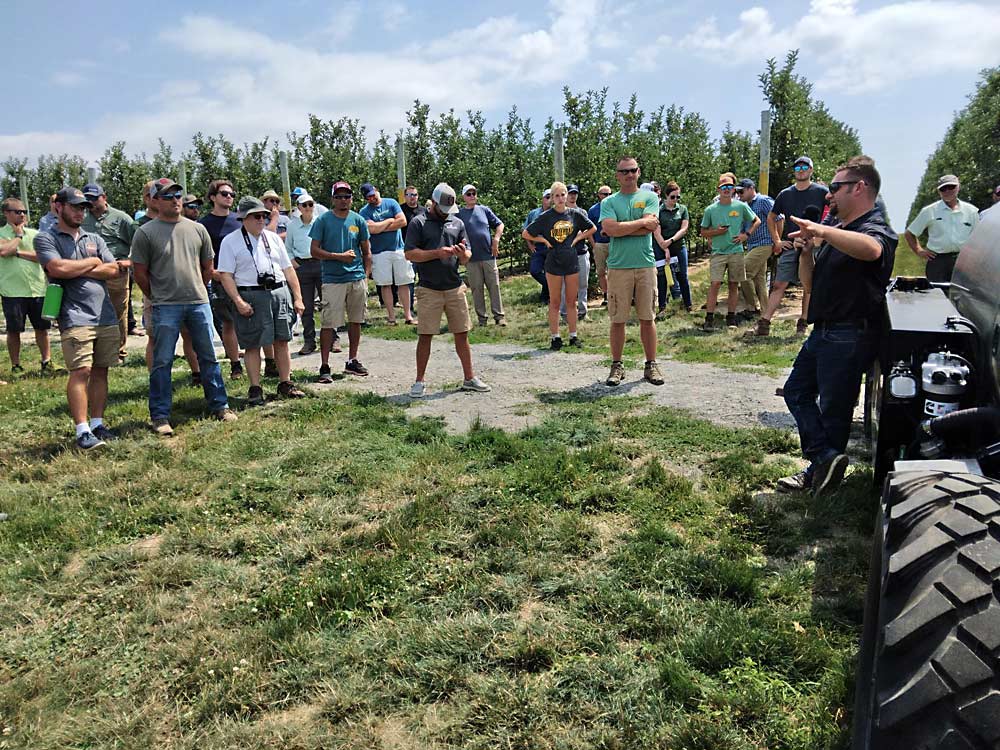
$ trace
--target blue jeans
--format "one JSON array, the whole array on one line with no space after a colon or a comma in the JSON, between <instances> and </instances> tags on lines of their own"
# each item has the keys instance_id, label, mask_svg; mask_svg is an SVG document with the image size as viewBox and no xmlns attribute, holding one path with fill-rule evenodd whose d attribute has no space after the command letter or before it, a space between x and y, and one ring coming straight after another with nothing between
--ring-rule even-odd
<instances>
[{"instance_id":1,"label":"blue jeans","mask_svg":"<svg viewBox=\"0 0 1000 750\"><path fill-rule=\"evenodd\" d=\"M801 348L784 388L784 399L797 424L803 454L814 466L846 451L855 405L860 391L861 379L871 364L877 352L878 335L873 328L861 329L852 324L834 324L824 327L815 327Z\"/></svg>"},{"instance_id":2,"label":"blue jeans","mask_svg":"<svg viewBox=\"0 0 1000 750\"><path fill-rule=\"evenodd\" d=\"M688 251L685 245L681 245L677 250L677 263L671 264L670 268L674 281L670 291L673 299L682 298L685 307L690 308L692 305L690 288L688 278Z\"/></svg>"},{"instance_id":3,"label":"blue jeans","mask_svg":"<svg viewBox=\"0 0 1000 750\"><path fill-rule=\"evenodd\" d=\"M204 394L209 408L213 413L228 407L227 395L214 348L212 335L213 319L210 303L153 305L152 316L153 358L148 401L151 419L169 419L172 405L171 370L181 326L187 326L194 350L198 358Z\"/></svg>"},{"instance_id":4,"label":"blue jeans","mask_svg":"<svg viewBox=\"0 0 1000 750\"><path fill-rule=\"evenodd\" d=\"M529 262L529 273L541 286L541 296L544 302L548 300L548 290L544 267L547 253L535 250L530 257Z\"/></svg>"}]
</instances>

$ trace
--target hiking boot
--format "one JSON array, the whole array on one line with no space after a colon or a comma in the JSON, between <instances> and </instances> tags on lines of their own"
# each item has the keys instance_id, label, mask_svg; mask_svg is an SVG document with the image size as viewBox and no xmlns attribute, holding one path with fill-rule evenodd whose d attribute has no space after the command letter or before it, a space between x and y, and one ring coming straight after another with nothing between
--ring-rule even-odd
<instances>
[{"instance_id":1,"label":"hiking boot","mask_svg":"<svg viewBox=\"0 0 1000 750\"><path fill-rule=\"evenodd\" d=\"M359 360L355 359L349 361L345 364L344 373L363 377L368 375L369 373Z\"/></svg>"},{"instance_id":2,"label":"hiking boot","mask_svg":"<svg viewBox=\"0 0 1000 750\"><path fill-rule=\"evenodd\" d=\"M261 386L250 386L248 393L248 405L253 407L265 405L265 399Z\"/></svg>"},{"instance_id":3,"label":"hiking boot","mask_svg":"<svg viewBox=\"0 0 1000 750\"><path fill-rule=\"evenodd\" d=\"M231 367L230 380L237 380L242 378L244 374L243 368L241 362L237 361L231 362Z\"/></svg>"},{"instance_id":4,"label":"hiking boot","mask_svg":"<svg viewBox=\"0 0 1000 750\"><path fill-rule=\"evenodd\" d=\"M174 432L170 424L168 419L155 419L150 423L155 434L161 437L168 437L173 436Z\"/></svg>"},{"instance_id":5,"label":"hiking boot","mask_svg":"<svg viewBox=\"0 0 1000 750\"><path fill-rule=\"evenodd\" d=\"M770 335L771 321L765 318L761 317L757 322L754 332L754 336L765 337Z\"/></svg>"},{"instance_id":6,"label":"hiking boot","mask_svg":"<svg viewBox=\"0 0 1000 750\"><path fill-rule=\"evenodd\" d=\"M104 446L107 444L92 433L94 432L87 431L75 439L76 445L79 449L87 451Z\"/></svg>"},{"instance_id":7,"label":"hiking boot","mask_svg":"<svg viewBox=\"0 0 1000 750\"><path fill-rule=\"evenodd\" d=\"M583 346L581 339L575 335L571 335L569 341L569 347L582 348Z\"/></svg>"},{"instance_id":8,"label":"hiking boot","mask_svg":"<svg viewBox=\"0 0 1000 750\"><path fill-rule=\"evenodd\" d=\"M606 386L615 387L621 384L625 376L625 370L621 361L613 362L612 363L609 375L605 382Z\"/></svg>"},{"instance_id":9,"label":"hiking boot","mask_svg":"<svg viewBox=\"0 0 1000 750\"><path fill-rule=\"evenodd\" d=\"M117 439L117 435L104 425L95 426L91 431L94 437L101 441L109 442Z\"/></svg>"},{"instance_id":10,"label":"hiking boot","mask_svg":"<svg viewBox=\"0 0 1000 750\"><path fill-rule=\"evenodd\" d=\"M280 398L303 398L307 395L291 381L283 381L278 384L277 392Z\"/></svg>"},{"instance_id":11,"label":"hiking boot","mask_svg":"<svg viewBox=\"0 0 1000 750\"><path fill-rule=\"evenodd\" d=\"M227 407L214 412L213 411L213 416L217 421L228 422L238 421L238 415Z\"/></svg>"},{"instance_id":12,"label":"hiking boot","mask_svg":"<svg viewBox=\"0 0 1000 750\"><path fill-rule=\"evenodd\" d=\"M550 349L554 351L560 350L562 347L562 340L560 336L552 336L550 343Z\"/></svg>"},{"instance_id":13,"label":"hiking boot","mask_svg":"<svg viewBox=\"0 0 1000 750\"><path fill-rule=\"evenodd\" d=\"M420 399L424 397L426 388L426 385L424 381L415 381L411 387L409 393L410 397L414 399Z\"/></svg>"},{"instance_id":14,"label":"hiking boot","mask_svg":"<svg viewBox=\"0 0 1000 750\"><path fill-rule=\"evenodd\" d=\"M507 327L507 323L505 319L506 318L497 318L495 322L497 326L502 327Z\"/></svg>"},{"instance_id":15,"label":"hiking boot","mask_svg":"<svg viewBox=\"0 0 1000 750\"><path fill-rule=\"evenodd\" d=\"M828 492L836 490L839 486L844 476L848 463L848 457L843 454L837 454L830 459L814 466L812 486L812 493L814 497L818 497Z\"/></svg>"},{"instance_id":16,"label":"hiking boot","mask_svg":"<svg viewBox=\"0 0 1000 750\"><path fill-rule=\"evenodd\" d=\"M265 358L264 377L278 377L279 373L275 359L271 358Z\"/></svg>"},{"instance_id":17,"label":"hiking boot","mask_svg":"<svg viewBox=\"0 0 1000 750\"><path fill-rule=\"evenodd\" d=\"M475 375L473 378L464 380L460 390L466 391L479 392L488 392L492 391L492 387L482 381Z\"/></svg>"},{"instance_id":18,"label":"hiking boot","mask_svg":"<svg viewBox=\"0 0 1000 750\"><path fill-rule=\"evenodd\" d=\"M706 331L711 331L715 329L714 320L715 316L714 312L707 312L702 328Z\"/></svg>"},{"instance_id":19,"label":"hiking boot","mask_svg":"<svg viewBox=\"0 0 1000 750\"><path fill-rule=\"evenodd\" d=\"M665 383L656 361L646 361L644 369L644 379L651 384L659 386Z\"/></svg>"},{"instance_id":20,"label":"hiking boot","mask_svg":"<svg viewBox=\"0 0 1000 750\"><path fill-rule=\"evenodd\" d=\"M317 349L315 342L306 342L303 346L298 353L299 356L306 356L315 352Z\"/></svg>"},{"instance_id":21,"label":"hiking boot","mask_svg":"<svg viewBox=\"0 0 1000 750\"><path fill-rule=\"evenodd\" d=\"M775 489L779 492L786 493L808 491L812 485L812 476L804 470L796 474L786 477L780 478L776 483Z\"/></svg>"},{"instance_id":22,"label":"hiking boot","mask_svg":"<svg viewBox=\"0 0 1000 750\"><path fill-rule=\"evenodd\" d=\"M326 364L320 366L317 382L321 384L331 384L333 380L330 367Z\"/></svg>"},{"instance_id":23,"label":"hiking boot","mask_svg":"<svg viewBox=\"0 0 1000 750\"><path fill-rule=\"evenodd\" d=\"M738 318L746 322L751 322L757 319L761 314L759 310L752 310L748 309L738 314Z\"/></svg>"},{"instance_id":24,"label":"hiking boot","mask_svg":"<svg viewBox=\"0 0 1000 750\"><path fill-rule=\"evenodd\" d=\"M736 329L738 326L737 314L733 313L728 313L726 317L726 324L728 328L732 329Z\"/></svg>"},{"instance_id":25,"label":"hiking boot","mask_svg":"<svg viewBox=\"0 0 1000 750\"><path fill-rule=\"evenodd\" d=\"M808 331L808 322L804 319L801 318L797 320L796 329L796 335L801 336L805 336Z\"/></svg>"}]
</instances>

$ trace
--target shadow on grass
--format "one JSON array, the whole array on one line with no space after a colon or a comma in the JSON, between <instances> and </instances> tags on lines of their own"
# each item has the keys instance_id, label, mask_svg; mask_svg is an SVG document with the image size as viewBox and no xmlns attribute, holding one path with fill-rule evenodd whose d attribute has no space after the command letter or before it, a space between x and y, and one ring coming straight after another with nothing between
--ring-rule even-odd
<instances>
[{"instance_id":1,"label":"shadow on grass","mask_svg":"<svg viewBox=\"0 0 1000 750\"><path fill-rule=\"evenodd\" d=\"M541 403L548 404L592 403L603 399L617 396L626 395L646 381L640 379L632 382L624 382L616 387L610 387L599 381L592 384L565 391L548 391L538 393L536 397Z\"/></svg>"}]
</instances>

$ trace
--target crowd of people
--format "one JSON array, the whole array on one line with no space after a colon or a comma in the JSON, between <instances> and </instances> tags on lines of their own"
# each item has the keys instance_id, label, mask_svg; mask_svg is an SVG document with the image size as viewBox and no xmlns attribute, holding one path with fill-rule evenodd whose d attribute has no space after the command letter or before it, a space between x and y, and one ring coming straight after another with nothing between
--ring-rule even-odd
<instances>
[{"instance_id":1,"label":"crowd of people","mask_svg":"<svg viewBox=\"0 0 1000 750\"><path fill-rule=\"evenodd\" d=\"M316 313L319 317L319 383L333 382L329 355L343 351L339 332L347 334L345 375L368 376L359 356L371 277L391 325L397 325L396 304L417 333L412 399L424 397L431 344L445 316L463 372L462 390L482 393L493 390L475 374L468 337L472 320L466 294L468 284L478 325L507 326L497 264L505 222L479 200L477 186L438 184L424 205L415 186L406 186L402 205L368 182L359 187L363 205L355 212L353 186L340 179L332 184L329 209L300 186L293 191L294 210L286 214L276 191L238 199L230 181L220 178L208 184L205 203L168 177L146 183L137 220L109 204L100 184L61 188L35 231L27 226L25 205L15 197L2 202L6 223L0 230L0 287L13 372L20 372L20 336L30 319L45 371L51 369L49 318L57 320L68 377L67 398L79 448L89 450L116 438L104 421L109 368L125 360L127 335L143 331L132 317L132 284L142 290L151 427L160 436L172 435L172 366L179 338L212 415L223 422L235 420L214 343L217 333L229 364L229 380L248 379L247 405L265 404L261 377L278 377L277 398L300 398L306 394L292 381L290 343L301 320L302 356L317 351ZM880 178L871 158L858 156L839 168L828 186L813 180L813 160L803 155L793 163L794 182L773 199L757 192L754 180L721 173L714 202L701 210L699 233L711 246L704 330L715 330L719 293L726 282L726 326L736 328L741 295L747 319L757 319L754 335L765 337L789 284L801 281L804 293L797 331L808 336L783 391L798 426L808 469L779 483L782 489L824 491L842 479L850 420L862 376L875 353L878 318L897 243L879 202ZM664 382L657 363L656 321L667 311L667 293L691 313L687 244L692 217L676 182L642 182L639 163L625 155L614 165L618 190L601 184L589 209L579 206L577 185L554 182L523 222L521 235L531 251L529 269L547 306L551 349L562 349L561 321L566 323L569 347L581 346L577 321L587 316L591 255L610 325L611 368L604 384L618 387L626 376L623 358L627 322L636 315L644 356L643 379L656 386ZM907 228L906 239L914 252L928 260L927 277L948 281L958 251L979 218L975 206L958 200L959 178L945 174L937 184L943 200L925 208ZM53 311L42 315L53 287L62 294Z\"/></svg>"}]
</instances>

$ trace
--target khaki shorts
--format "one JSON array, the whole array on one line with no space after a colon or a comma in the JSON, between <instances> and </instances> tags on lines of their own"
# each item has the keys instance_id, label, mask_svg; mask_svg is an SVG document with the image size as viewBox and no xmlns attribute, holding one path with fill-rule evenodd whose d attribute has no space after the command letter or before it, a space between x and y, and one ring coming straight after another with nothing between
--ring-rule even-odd
<instances>
[{"instance_id":1,"label":"khaki shorts","mask_svg":"<svg viewBox=\"0 0 1000 750\"><path fill-rule=\"evenodd\" d=\"M322 288L322 300L320 304L322 329L335 329L347 323L361 324L364 320L367 297L367 280L358 280L353 282L341 283L323 283Z\"/></svg>"},{"instance_id":2,"label":"khaki shorts","mask_svg":"<svg viewBox=\"0 0 1000 750\"><path fill-rule=\"evenodd\" d=\"M416 298L420 312L418 324L418 333L424 335L435 335L440 333L440 323L442 313L446 314L449 332L454 334L467 332L472 328L465 288L464 284L454 289L442 291L419 286L416 289Z\"/></svg>"},{"instance_id":3,"label":"khaki shorts","mask_svg":"<svg viewBox=\"0 0 1000 750\"><path fill-rule=\"evenodd\" d=\"M607 293L609 314L612 323L628 323L634 295L637 318L641 320L655 320L655 301L657 289L656 267L631 269L608 269L608 288Z\"/></svg>"},{"instance_id":4,"label":"khaki shorts","mask_svg":"<svg viewBox=\"0 0 1000 750\"><path fill-rule=\"evenodd\" d=\"M109 326L77 326L61 331L61 346L66 367L71 371L86 367L109 368L118 364L120 341L118 324Z\"/></svg>"},{"instance_id":5,"label":"khaki shorts","mask_svg":"<svg viewBox=\"0 0 1000 750\"><path fill-rule=\"evenodd\" d=\"M710 282L723 282L728 270L728 283L739 283L747 281L744 255L740 253L732 253L730 254L714 254L710 256Z\"/></svg>"},{"instance_id":6,"label":"khaki shorts","mask_svg":"<svg viewBox=\"0 0 1000 750\"><path fill-rule=\"evenodd\" d=\"M599 278L607 272L607 261L610 247L608 243L594 243L593 249L594 253L594 258L596 273Z\"/></svg>"}]
</instances>

